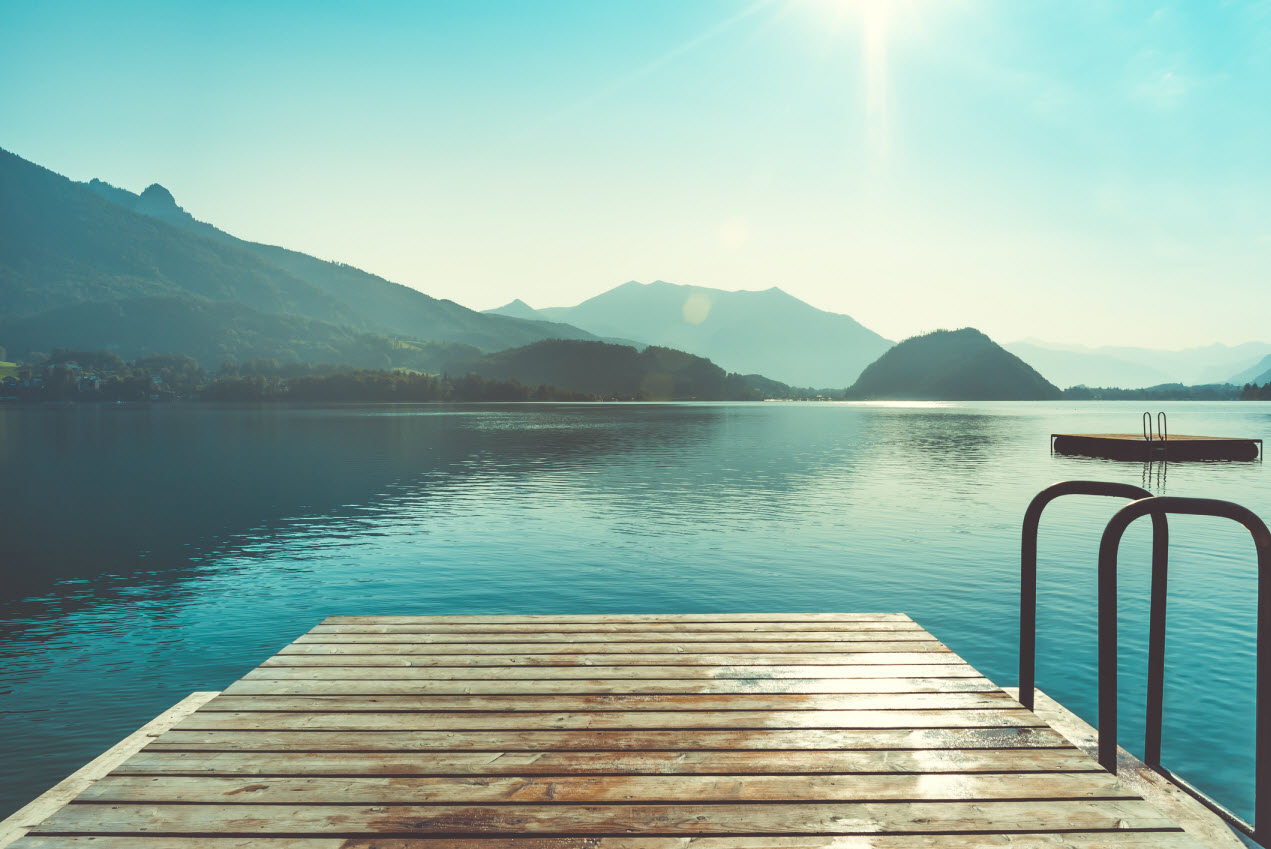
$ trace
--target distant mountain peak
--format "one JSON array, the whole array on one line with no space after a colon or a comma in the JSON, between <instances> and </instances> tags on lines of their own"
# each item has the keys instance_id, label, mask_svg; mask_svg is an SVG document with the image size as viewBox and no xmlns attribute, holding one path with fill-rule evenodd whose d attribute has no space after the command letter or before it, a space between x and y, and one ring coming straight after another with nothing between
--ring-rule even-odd
<instances>
[{"instance_id":1,"label":"distant mountain peak","mask_svg":"<svg viewBox=\"0 0 1271 849\"><path fill-rule=\"evenodd\" d=\"M646 284L631 280L571 307L549 307L537 310L539 317L569 323L608 338L639 339L642 343L685 351L710 359L727 370L742 374L760 373L791 385L841 389L855 380L865 366L892 345L889 341L867 329L847 315L817 309L776 286L763 290L729 290L657 280Z\"/></svg>"},{"instance_id":2,"label":"distant mountain peak","mask_svg":"<svg viewBox=\"0 0 1271 849\"><path fill-rule=\"evenodd\" d=\"M1043 400L1060 398L1061 392L1032 368L977 329L966 327L954 331L940 330L907 339L889 350L864 370L849 392L849 398L861 400L884 399L951 400Z\"/></svg>"},{"instance_id":3,"label":"distant mountain peak","mask_svg":"<svg viewBox=\"0 0 1271 849\"><path fill-rule=\"evenodd\" d=\"M153 183L144 190L140 196L140 200L144 202L149 206L156 208L165 206L172 208L179 208L173 195L164 187L157 183Z\"/></svg>"},{"instance_id":4,"label":"distant mountain peak","mask_svg":"<svg viewBox=\"0 0 1271 849\"><path fill-rule=\"evenodd\" d=\"M500 307L484 311L484 313L533 320L542 320L543 317L535 310L522 300L518 298Z\"/></svg>"}]
</instances>

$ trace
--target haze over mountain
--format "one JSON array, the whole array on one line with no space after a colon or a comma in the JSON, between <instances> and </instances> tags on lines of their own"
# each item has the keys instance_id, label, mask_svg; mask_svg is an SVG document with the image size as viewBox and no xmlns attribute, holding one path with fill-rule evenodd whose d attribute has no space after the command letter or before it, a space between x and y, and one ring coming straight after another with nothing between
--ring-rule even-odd
<instances>
[{"instance_id":1,"label":"haze over mountain","mask_svg":"<svg viewBox=\"0 0 1271 849\"><path fill-rule=\"evenodd\" d=\"M174 351L197 353L210 367L225 359L265 356L329 357L352 364L380 367L406 363L393 358L398 350L412 363L419 343L450 343L494 350L548 338L592 338L589 333L557 324L482 314L338 263L330 263L285 249L245 242L191 218L156 184L137 196L97 181L90 186L76 183L0 149L0 295L6 308L0 316L0 339L15 356L56 347L90 349L106 345L127 357Z\"/></svg>"},{"instance_id":2,"label":"haze over mountain","mask_svg":"<svg viewBox=\"0 0 1271 849\"><path fill-rule=\"evenodd\" d=\"M1230 377L1226 382L1239 386L1249 383L1264 384L1271 382L1271 355L1267 355L1251 366L1238 372Z\"/></svg>"},{"instance_id":3,"label":"haze over mountain","mask_svg":"<svg viewBox=\"0 0 1271 849\"><path fill-rule=\"evenodd\" d=\"M848 392L848 398L855 400L1049 400L1061 397L1061 391L1025 362L972 327L953 331L941 330L902 341L868 366Z\"/></svg>"},{"instance_id":4,"label":"haze over mountain","mask_svg":"<svg viewBox=\"0 0 1271 849\"><path fill-rule=\"evenodd\" d=\"M1175 350L1154 349L1118 346L1082 347L1028 340L1006 344L1005 347L1062 387L1075 386L1139 388L1168 383L1195 385L1242 382L1233 379L1233 375L1253 368L1264 357L1271 353L1271 343L1251 342L1233 346L1219 344Z\"/></svg>"},{"instance_id":5,"label":"haze over mountain","mask_svg":"<svg viewBox=\"0 0 1271 849\"><path fill-rule=\"evenodd\" d=\"M708 358L728 370L743 373L760 373L795 386L842 388L851 384L865 366L893 344L846 315L821 311L775 287L761 291L732 291L658 281L646 285L633 280L571 307L542 308L533 312L539 317L566 322L599 335L632 339L687 351ZM519 300L491 311L496 314L527 317L527 304Z\"/></svg>"},{"instance_id":6,"label":"haze over mountain","mask_svg":"<svg viewBox=\"0 0 1271 849\"><path fill-rule=\"evenodd\" d=\"M171 193L156 183L138 195L95 179L84 185L115 203L213 241L238 247L318 288L356 312L375 330L407 335L419 339L463 342L491 351L541 338L592 339L596 337L579 329L533 316L515 317L516 321L490 321L488 316L448 300L435 299L411 287L398 284L343 263L325 261L290 249L243 240L196 219L177 204Z\"/></svg>"}]
</instances>

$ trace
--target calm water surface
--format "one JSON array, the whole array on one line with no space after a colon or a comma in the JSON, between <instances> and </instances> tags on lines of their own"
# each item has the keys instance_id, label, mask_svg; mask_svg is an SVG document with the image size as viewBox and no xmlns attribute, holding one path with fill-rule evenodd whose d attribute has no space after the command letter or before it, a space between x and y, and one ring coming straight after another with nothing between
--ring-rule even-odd
<instances>
[{"instance_id":1,"label":"calm water surface","mask_svg":"<svg viewBox=\"0 0 1271 849\"><path fill-rule=\"evenodd\" d=\"M860 404L389 406L316 409L78 407L66 409L0 409L0 479L4 511L0 607L0 816L7 814L190 692L223 688L329 614L899 611L908 613L999 684L1016 679L1019 524L1030 496L1056 479L1089 478L1129 482L1162 494L1229 498L1271 519L1271 478L1262 463L1143 464L1051 456L1049 433L1135 430L1142 404L1042 404ZM1248 534L1217 519L1172 519L1171 601L1164 761L1248 816L1252 798L1254 562ZM1073 498L1054 503L1043 521L1040 564L1039 684L1086 719L1094 719L1094 571L1099 533L1113 509L1108 500ZM1123 739L1131 749L1142 739L1148 536L1145 523L1128 533L1122 555ZM1268 437L1271 404L1167 404L1175 433Z\"/></svg>"}]
</instances>

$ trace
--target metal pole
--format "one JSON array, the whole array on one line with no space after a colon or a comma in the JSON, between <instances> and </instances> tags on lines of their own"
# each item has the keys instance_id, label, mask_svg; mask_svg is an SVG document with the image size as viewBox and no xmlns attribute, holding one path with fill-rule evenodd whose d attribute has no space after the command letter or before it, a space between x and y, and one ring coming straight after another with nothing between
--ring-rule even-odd
<instances>
[{"instance_id":1,"label":"metal pole","mask_svg":"<svg viewBox=\"0 0 1271 849\"><path fill-rule=\"evenodd\" d=\"M1140 499L1116 512L1106 527L1099 546L1099 703L1098 752L1100 764L1115 773L1117 746L1116 568L1120 540L1129 524L1144 515L1188 514L1228 518L1241 524L1250 532L1256 547L1258 575L1255 717L1255 776L1254 825L1248 824L1185 782L1173 778L1177 784L1255 842L1266 845L1271 841L1271 656L1263 649L1271 631L1271 532L1257 515L1237 504L1221 500L1162 496ZM1165 567L1158 572L1154 555L1151 645L1149 649L1149 680L1163 678ZM1159 766L1161 723L1159 704L1154 708L1149 690L1148 732L1149 764L1168 777L1170 773Z\"/></svg>"},{"instance_id":2,"label":"metal pole","mask_svg":"<svg viewBox=\"0 0 1271 849\"><path fill-rule=\"evenodd\" d=\"M1118 497L1136 500L1152 497L1146 489L1127 484L1095 481L1064 481L1049 486L1034 497L1026 510L1022 531L1021 562L1021 589L1019 655L1019 700L1024 707L1033 711L1035 698L1036 612L1038 531L1041 515L1047 505L1055 499L1064 495L1084 495ZM1163 538L1168 539L1163 527L1165 519L1161 518Z\"/></svg>"},{"instance_id":3,"label":"metal pole","mask_svg":"<svg viewBox=\"0 0 1271 849\"><path fill-rule=\"evenodd\" d=\"M1154 767L1160 766L1163 711L1163 691L1165 664L1165 635L1166 627L1169 537L1166 516L1161 513L1153 513L1153 538L1147 686L1147 717L1145 745L1145 764Z\"/></svg>"}]
</instances>

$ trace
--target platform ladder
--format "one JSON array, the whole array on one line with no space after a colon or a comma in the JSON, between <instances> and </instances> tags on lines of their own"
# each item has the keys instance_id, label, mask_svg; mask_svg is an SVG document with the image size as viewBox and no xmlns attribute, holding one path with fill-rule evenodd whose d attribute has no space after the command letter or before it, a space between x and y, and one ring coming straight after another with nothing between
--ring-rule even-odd
<instances>
[{"instance_id":1,"label":"platform ladder","mask_svg":"<svg viewBox=\"0 0 1271 849\"><path fill-rule=\"evenodd\" d=\"M1098 758L1101 765L1115 775L1117 768L1117 695L1118 691L1117 644L1117 561L1121 538L1131 522L1148 515L1153 524L1145 746L1144 763L1216 814L1235 830L1262 846L1271 849L1271 658L1265 644L1271 637L1271 532L1255 513L1233 502L1213 499L1157 496L1135 485L1094 481L1064 481L1045 488L1032 499L1026 511L1022 528L1019 681L1019 700L1030 711L1035 703L1036 608L1038 530L1042 513L1050 502L1064 495L1089 495L1131 499L1131 503L1116 511L1105 527L1100 542L1097 571L1098 579ZM1160 762L1161 754L1169 534L1167 517L1170 513L1228 518L1250 531L1256 551L1258 579L1256 642L1255 769L1254 818L1251 824L1164 767Z\"/></svg>"},{"instance_id":2,"label":"platform ladder","mask_svg":"<svg viewBox=\"0 0 1271 849\"><path fill-rule=\"evenodd\" d=\"M1156 415L1155 421L1156 425L1155 434L1153 430L1153 419L1150 412L1146 411L1142 415L1142 428L1145 441L1151 444L1154 449L1163 453L1167 453L1168 443L1168 434L1167 417L1164 411L1159 411Z\"/></svg>"}]
</instances>

